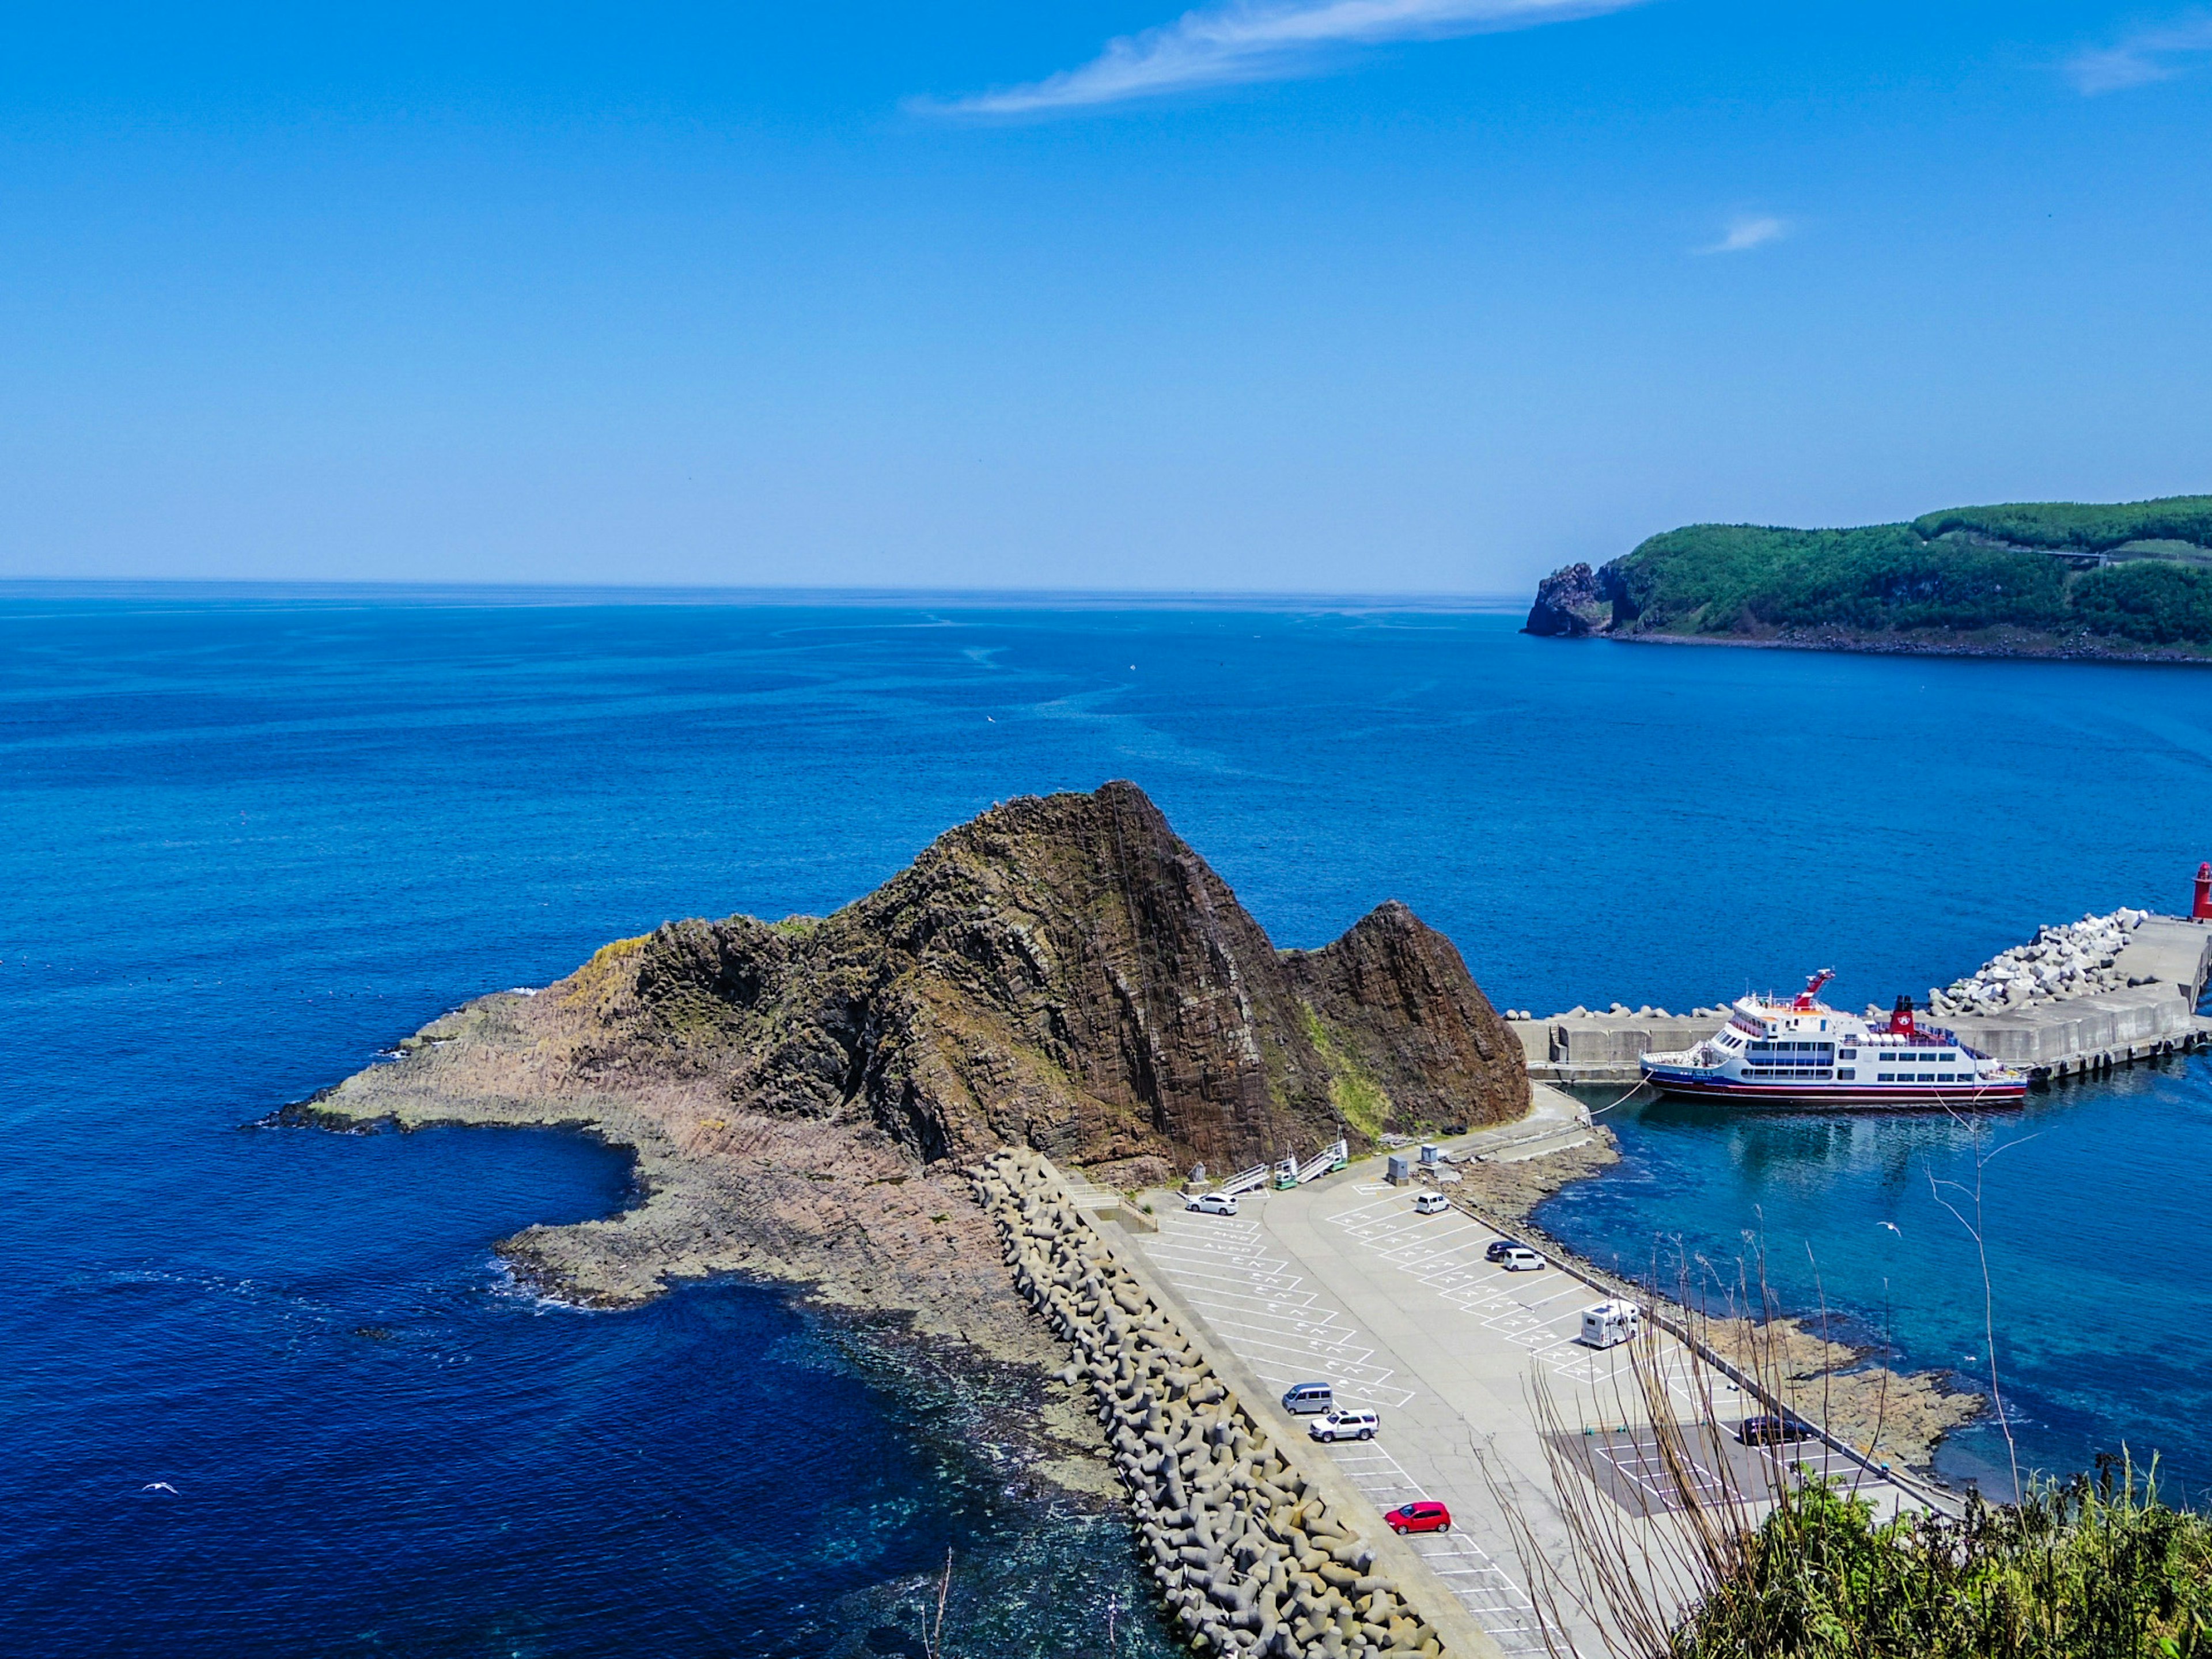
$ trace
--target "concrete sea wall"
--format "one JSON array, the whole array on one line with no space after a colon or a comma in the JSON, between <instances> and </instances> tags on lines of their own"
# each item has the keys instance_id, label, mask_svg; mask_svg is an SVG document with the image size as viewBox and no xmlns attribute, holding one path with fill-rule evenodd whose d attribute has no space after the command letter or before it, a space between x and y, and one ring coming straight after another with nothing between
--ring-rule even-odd
<instances>
[{"instance_id":1,"label":"concrete sea wall","mask_svg":"<svg viewBox=\"0 0 2212 1659\"><path fill-rule=\"evenodd\" d=\"M1376 1554L1317 1487L1288 1460L1208 1363L1083 1218L1052 1164L1032 1152L1005 1150L977 1167L973 1177L978 1199L998 1226L1015 1283L1076 1353L1063 1379L1089 1385L1133 1504L1162 1594L1195 1650L1208 1654L1370 1659L1390 1654L1442 1655L1443 1637L1376 1567Z\"/></svg>"},{"instance_id":2,"label":"concrete sea wall","mask_svg":"<svg viewBox=\"0 0 2212 1659\"><path fill-rule=\"evenodd\" d=\"M2195 1012L2212 971L2212 926L2197 920L2124 910L2039 931L2036 939L2005 953L1948 988L1930 988L1926 1019L1975 1049L2041 1078L2092 1073L2201 1045L2212 1038L2212 1022ZM1617 1004L1604 1012L1579 1008L1538 1020L1524 1013L1510 1020L1533 1078L1561 1084L1601 1085L1638 1082L1644 1054L1684 1050L1716 1034L1729 1018L1726 1008L1701 1009L1686 1016ZM1888 1018L1884 1008L1869 1005L1867 1017L1876 1024Z\"/></svg>"}]
</instances>

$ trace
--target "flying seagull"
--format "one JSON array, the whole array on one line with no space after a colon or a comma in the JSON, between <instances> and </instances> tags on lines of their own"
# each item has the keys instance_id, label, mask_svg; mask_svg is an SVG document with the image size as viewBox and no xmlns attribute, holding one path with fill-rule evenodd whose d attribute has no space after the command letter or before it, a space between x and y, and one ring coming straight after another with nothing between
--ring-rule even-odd
<instances>
[{"instance_id":1,"label":"flying seagull","mask_svg":"<svg viewBox=\"0 0 2212 1659\"><path fill-rule=\"evenodd\" d=\"M177 1496L177 1489L166 1481L157 1481L146 1484L141 1490L149 1492L157 1491L168 1492Z\"/></svg>"},{"instance_id":2,"label":"flying seagull","mask_svg":"<svg viewBox=\"0 0 2212 1659\"><path fill-rule=\"evenodd\" d=\"M1902 1237L1901 1231L1894 1223L1887 1220L1879 1222L1878 1225L1885 1228Z\"/></svg>"}]
</instances>

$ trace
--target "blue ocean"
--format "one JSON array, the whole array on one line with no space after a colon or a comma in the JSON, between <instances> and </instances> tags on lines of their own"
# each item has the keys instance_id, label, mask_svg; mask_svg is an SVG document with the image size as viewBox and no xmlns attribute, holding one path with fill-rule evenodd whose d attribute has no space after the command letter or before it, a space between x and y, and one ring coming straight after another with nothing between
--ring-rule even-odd
<instances>
[{"instance_id":1,"label":"blue ocean","mask_svg":"<svg viewBox=\"0 0 2212 1659\"><path fill-rule=\"evenodd\" d=\"M863 605L593 593L11 586L0 590L0 1249L11 1279L0 1324L0 1645L24 1655L916 1655L949 1558L948 1652L1097 1655L1170 1653L1114 1509L1028 1480L1004 1446L1001 1386L768 1288L717 1282L618 1315L548 1306L508 1281L490 1247L524 1224L599 1215L626 1202L627 1166L604 1146L554 1132L337 1135L269 1120L465 998L562 975L602 942L690 914L823 912L884 880L941 830L1013 794L1137 780L1284 945L1317 945L1390 896L1449 933L1500 1006L1708 1003L1833 965L1853 1006L1944 982L2045 923L2130 903L2180 909L2212 842L2212 676L2192 670L1534 641L1503 611L1030 606L914 598ZM1972 1174L1966 1133L1942 1118L1735 1118L1677 1106L1615 1109L1625 1163L1550 1202L1542 1219L1584 1250L1634 1268L1686 1259L1726 1278L1755 1257L1784 1301L1983 1391L1995 1360L2024 1462L2062 1472L2125 1444L2194 1502L2212 1486L2195 1269L2212 1249L2212 1069L2193 1058L2040 1096L1994 1127L1983 1210L1998 1340L1986 1342L1978 1254L1930 1184ZM1943 1454L1962 1476L2005 1461L1990 1423Z\"/></svg>"}]
</instances>

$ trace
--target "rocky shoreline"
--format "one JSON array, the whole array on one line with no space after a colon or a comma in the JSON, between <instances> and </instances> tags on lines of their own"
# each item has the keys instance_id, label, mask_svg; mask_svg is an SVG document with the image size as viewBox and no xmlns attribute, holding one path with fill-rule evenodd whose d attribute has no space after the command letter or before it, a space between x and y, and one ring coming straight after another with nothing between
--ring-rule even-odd
<instances>
[{"instance_id":1,"label":"rocky shoreline","mask_svg":"<svg viewBox=\"0 0 2212 1659\"><path fill-rule=\"evenodd\" d=\"M1229 1168L1344 1138L1364 1149L1382 1133L1518 1118L1530 1098L1518 1045L1445 939L1388 902L1322 951L1280 951L1134 786L1111 782L1094 793L1013 800L945 834L902 875L830 917L677 922L605 947L555 986L479 997L398 1044L392 1055L289 1110L291 1119L336 1127L447 1125L574 1127L631 1154L639 1200L617 1214L574 1225L526 1228L498 1246L519 1275L550 1294L590 1307L635 1306L680 1281L736 1272L800 1285L830 1304L906 1310L923 1334L958 1336L994 1354L1034 1364L1049 1347L1000 1270L996 1240L957 1171L1006 1145L1029 1146L1102 1174L1158 1177L1200 1160Z\"/></svg>"},{"instance_id":2,"label":"rocky shoreline","mask_svg":"<svg viewBox=\"0 0 2212 1659\"><path fill-rule=\"evenodd\" d=\"M1805 632L1785 631L1766 638L1718 637L1646 632L1601 635L1614 643L1839 652L1875 654L1984 659L2019 659L2172 665L2212 665L2212 653L2123 647L2088 639L2028 636L2002 640L1918 640L1896 636L1809 630Z\"/></svg>"}]
</instances>

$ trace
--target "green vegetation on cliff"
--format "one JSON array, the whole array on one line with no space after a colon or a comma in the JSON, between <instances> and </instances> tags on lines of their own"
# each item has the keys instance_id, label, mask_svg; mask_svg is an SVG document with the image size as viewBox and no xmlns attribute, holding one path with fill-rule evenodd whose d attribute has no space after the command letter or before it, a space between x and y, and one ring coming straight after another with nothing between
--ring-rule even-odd
<instances>
[{"instance_id":1,"label":"green vegetation on cliff","mask_svg":"<svg viewBox=\"0 0 2212 1659\"><path fill-rule=\"evenodd\" d=\"M1921 516L1911 527L1923 538L1934 538L1960 531L2027 547L2101 552L2142 541L2168 541L2203 547L2212 546L2212 496L2195 495L2113 505L2072 503L2023 503L1953 509Z\"/></svg>"},{"instance_id":2,"label":"green vegetation on cliff","mask_svg":"<svg viewBox=\"0 0 2212 1659\"><path fill-rule=\"evenodd\" d=\"M1796 640L1811 642L2089 650L2117 653L2212 651L2212 496L2187 496L2124 505L2021 504L1948 510L1905 523L1828 531L1702 524L1656 535L1595 573L1577 566L1547 579L1529 620L1532 633Z\"/></svg>"}]
</instances>

